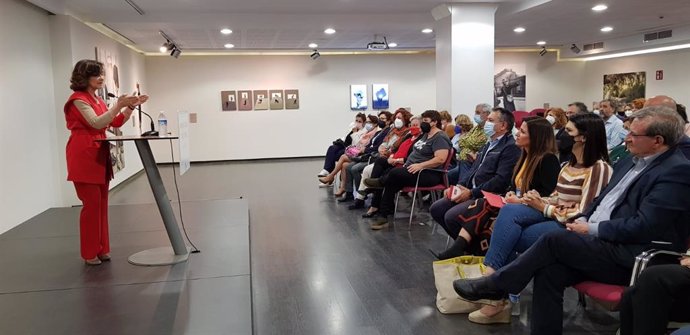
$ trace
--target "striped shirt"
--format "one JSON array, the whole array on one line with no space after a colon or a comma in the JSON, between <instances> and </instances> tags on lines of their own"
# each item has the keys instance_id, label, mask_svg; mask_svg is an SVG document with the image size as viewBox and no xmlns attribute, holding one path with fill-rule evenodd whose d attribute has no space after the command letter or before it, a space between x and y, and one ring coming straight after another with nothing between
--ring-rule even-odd
<instances>
[{"instance_id":1,"label":"striped shirt","mask_svg":"<svg viewBox=\"0 0 690 335\"><path fill-rule=\"evenodd\" d=\"M546 199L549 205L544 212L546 216L555 219L560 222L564 222L578 214L586 208L601 192L607 185L611 177L613 169L610 165L600 159L593 166L586 168L575 167L568 164L562 168L558 178L556 189L550 198Z\"/></svg>"}]
</instances>

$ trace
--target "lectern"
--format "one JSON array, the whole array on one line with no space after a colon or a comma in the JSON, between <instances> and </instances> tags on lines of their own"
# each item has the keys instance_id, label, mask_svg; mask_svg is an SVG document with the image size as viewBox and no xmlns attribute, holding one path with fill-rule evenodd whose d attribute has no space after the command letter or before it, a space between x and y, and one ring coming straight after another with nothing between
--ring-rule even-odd
<instances>
[{"instance_id":1,"label":"lectern","mask_svg":"<svg viewBox=\"0 0 690 335\"><path fill-rule=\"evenodd\" d=\"M136 146L153 193L169 239L172 247L162 247L145 250L131 255L128 259L129 263L134 265L149 266L169 265L184 262L188 259L190 248L186 246L181 234L172 208L148 141L178 139L177 136L115 136L97 141L105 142L112 141L133 141Z\"/></svg>"}]
</instances>

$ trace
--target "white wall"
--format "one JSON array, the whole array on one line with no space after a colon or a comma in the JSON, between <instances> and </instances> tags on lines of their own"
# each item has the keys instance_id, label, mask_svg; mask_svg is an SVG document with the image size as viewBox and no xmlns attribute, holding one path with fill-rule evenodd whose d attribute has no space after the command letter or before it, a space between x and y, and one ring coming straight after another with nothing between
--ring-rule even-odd
<instances>
[{"instance_id":1,"label":"white wall","mask_svg":"<svg viewBox=\"0 0 690 335\"><path fill-rule=\"evenodd\" d=\"M414 115L435 107L435 67L433 54L419 55L391 55L323 56L314 62L307 56L183 56L178 59L167 57L146 57L147 93L151 95L148 108L156 119L159 110L165 110L169 121L169 130L177 130L177 111L182 110L198 113L198 123L191 125L191 157L193 161L226 160L324 155L327 147L335 137L344 135L348 124L353 120L356 112L349 110L349 84L366 84L381 83L389 83L391 109L410 106ZM225 112L221 111L220 90L300 89L300 110ZM153 148L158 161L170 161L169 144L157 143ZM369 109L368 113L377 113Z\"/></svg>"},{"instance_id":2,"label":"white wall","mask_svg":"<svg viewBox=\"0 0 690 335\"><path fill-rule=\"evenodd\" d=\"M57 171L53 170L53 153L57 148L54 142L55 106L53 100L53 80L52 75L49 21L47 13L21 0L0 0L0 12L2 16L0 23L0 44L2 48L0 55L0 133L0 212L0 234L40 212L58 204L57 190Z\"/></svg>"},{"instance_id":3,"label":"white wall","mask_svg":"<svg viewBox=\"0 0 690 335\"><path fill-rule=\"evenodd\" d=\"M80 204L73 187L72 183L66 180L65 146L69 137L69 132L65 127L63 109L64 103L72 92L69 88L69 81L72 69L75 63L82 59L95 59L95 47L108 49L119 61L121 93L131 94L135 89L135 85L138 81L146 89L144 56L105 36L71 17L62 15L51 16L50 23L52 34L51 39L53 47L53 69L55 93L55 115L57 120L55 124L56 140L58 148L55 159L55 168L59 171L58 180L61 205L66 206ZM117 173L109 186L114 187L143 168L135 147L132 142L125 142L125 168ZM125 135L138 134L133 119L121 128Z\"/></svg>"},{"instance_id":4,"label":"white wall","mask_svg":"<svg viewBox=\"0 0 690 335\"><path fill-rule=\"evenodd\" d=\"M612 59L587 62L583 78L582 86L585 92L586 102L589 106L594 101L601 100L603 95L603 75L608 74L646 71L646 97L651 97L657 95L667 95L672 97L677 101L686 105L690 104L690 60L690 49L682 50ZM655 74L657 70L664 70L664 80L656 80Z\"/></svg>"},{"instance_id":5,"label":"white wall","mask_svg":"<svg viewBox=\"0 0 690 335\"><path fill-rule=\"evenodd\" d=\"M585 77L585 62L558 62L555 52L550 52L542 57L536 52L496 52L495 57L495 64L525 64L526 76L526 110L529 111L536 108L543 108L543 103L548 103L553 107L561 107L565 109L569 103L580 100L586 103L586 94L582 84Z\"/></svg>"}]
</instances>

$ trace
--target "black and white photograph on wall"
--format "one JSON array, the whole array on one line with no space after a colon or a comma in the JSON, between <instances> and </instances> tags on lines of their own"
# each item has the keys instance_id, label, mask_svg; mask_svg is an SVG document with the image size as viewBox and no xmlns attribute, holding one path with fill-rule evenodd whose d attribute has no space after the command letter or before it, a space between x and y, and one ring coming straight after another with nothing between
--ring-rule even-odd
<instances>
[{"instance_id":1,"label":"black and white photograph on wall","mask_svg":"<svg viewBox=\"0 0 690 335\"><path fill-rule=\"evenodd\" d=\"M235 111L237 110L237 106L236 91L221 91L222 112L223 111Z\"/></svg>"},{"instance_id":2,"label":"black and white photograph on wall","mask_svg":"<svg viewBox=\"0 0 690 335\"><path fill-rule=\"evenodd\" d=\"M253 109L253 98L252 91L248 90L241 90L237 92L238 96L238 107L237 105L238 110L243 111L248 111Z\"/></svg>"},{"instance_id":3,"label":"black and white photograph on wall","mask_svg":"<svg viewBox=\"0 0 690 335\"><path fill-rule=\"evenodd\" d=\"M498 107L502 107L510 111L526 111L526 77L524 65L496 65L494 79L494 106Z\"/></svg>"},{"instance_id":4,"label":"black and white photograph on wall","mask_svg":"<svg viewBox=\"0 0 690 335\"><path fill-rule=\"evenodd\" d=\"M255 104L254 105L254 110L268 110L269 106L269 100L268 91L266 90L255 90L254 93Z\"/></svg>"},{"instance_id":5,"label":"black and white photograph on wall","mask_svg":"<svg viewBox=\"0 0 690 335\"><path fill-rule=\"evenodd\" d=\"M350 94L351 110L367 110L368 106L367 85L350 85Z\"/></svg>"},{"instance_id":6,"label":"black and white photograph on wall","mask_svg":"<svg viewBox=\"0 0 690 335\"><path fill-rule=\"evenodd\" d=\"M621 73L604 75L603 84L603 99L614 99L621 103L629 103L638 98L644 98L646 89L646 72L633 72L629 73Z\"/></svg>"},{"instance_id":7,"label":"black and white photograph on wall","mask_svg":"<svg viewBox=\"0 0 690 335\"><path fill-rule=\"evenodd\" d=\"M270 109L273 110L280 110L284 109L284 105L283 92L282 90L271 90L269 91L270 101Z\"/></svg>"},{"instance_id":8,"label":"black and white photograph on wall","mask_svg":"<svg viewBox=\"0 0 690 335\"><path fill-rule=\"evenodd\" d=\"M295 89L291 89L289 90L285 90L285 109L299 109L299 90Z\"/></svg>"},{"instance_id":9,"label":"black and white photograph on wall","mask_svg":"<svg viewBox=\"0 0 690 335\"><path fill-rule=\"evenodd\" d=\"M380 110L389 108L389 89L388 84L372 84L372 96L373 94L372 103L372 108Z\"/></svg>"},{"instance_id":10,"label":"black and white photograph on wall","mask_svg":"<svg viewBox=\"0 0 690 335\"><path fill-rule=\"evenodd\" d=\"M105 48L99 47L95 47L95 52L96 60L104 64L104 87L95 93L106 102L109 107L115 102L116 98L110 98L108 95L109 93L116 97L120 96L120 84L118 59L116 54ZM125 168L124 153L124 146L122 141L109 141L111 161L113 168L113 172L117 173ZM107 136L121 136L122 132L119 128L107 127Z\"/></svg>"}]
</instances>

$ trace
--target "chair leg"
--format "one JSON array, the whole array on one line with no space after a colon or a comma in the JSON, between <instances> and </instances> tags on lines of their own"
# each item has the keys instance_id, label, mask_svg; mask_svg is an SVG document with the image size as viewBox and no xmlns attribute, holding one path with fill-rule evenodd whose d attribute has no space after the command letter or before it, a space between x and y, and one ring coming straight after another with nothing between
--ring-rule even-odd
<instances>
[{"instance_id":1,"label":"chair leg","mask_svg":"<svg viewBox=\"0 0 690 335\"><path fill-rule=\"evenodd\" d=\"M411 230L412 224L413 215L415 202L416 202L417 194L417 190L415 189L414 193L413 193L411 209L409 221L408 228L408 230Z\"/></svg>"},{"instance_id":2,"label":"chair leg","mask_svg":"<svg viewBox=\"0 0 690 335\"><path fill-rule=\"evenodd\" d=\"M447 237L446 245L445 247L447 250L450 244L451 238L449 234Z\"/></svg>"},{"instance_id":3,"label":"chair leg","mask_svg":"<svg viewBox=\"0 0 690 335\"><path fill-rule=\"evenodd\" d=\"M586 299L586 298L584 294L580 292L578 292L578 305L579 305L584 309L586 309L586 304L587 306Z\"/></svg>"},{"instance_id":4,"label":"chair leg","mask_svg":"<svg viewBox=\"0 0 690 335\"><path fill-rule=\"evenodd\" d=\"M394 209L394 211L392 215L392 219L395 220L395 216L397 212L398 202L400 194L400 192L398 192L396 196L395 204Z\"/></svg>"},{"instance_id":5,"label":"chair leg","mask_svg":"<svg viewBox=\"0 0 690 335\"><path fill-rule=\"evenodd\" d=\"M438 200L438 196L437 191L432 191L431 194L432 204L436 202ZM431 234L434 235L437 227L437 223L432 219L431 218L431 223L432 229Z\"/></svg>"}]
</instances>

